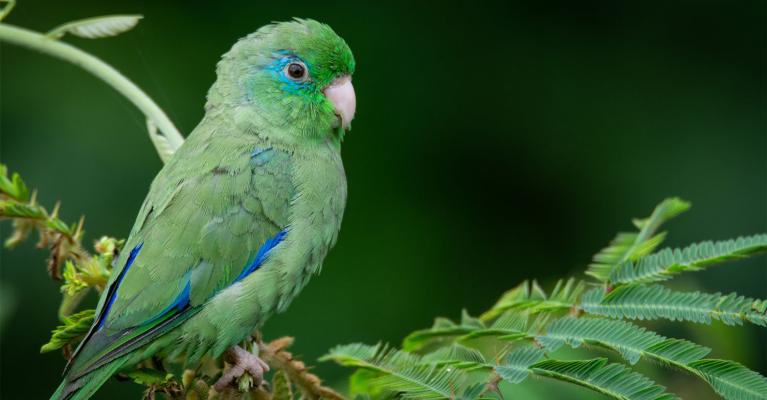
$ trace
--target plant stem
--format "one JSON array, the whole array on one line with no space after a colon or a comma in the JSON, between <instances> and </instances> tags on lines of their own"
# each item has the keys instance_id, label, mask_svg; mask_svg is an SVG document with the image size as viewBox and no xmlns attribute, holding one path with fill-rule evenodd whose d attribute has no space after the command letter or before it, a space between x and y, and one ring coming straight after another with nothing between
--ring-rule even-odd
<instances>
[{"instance_id":1,"label":"plant stem","mask_svg":"<svg viewBox=\"0 0 767 400\"><path fill-rule=\"evenodd\" d=\"M102 80L112 87L129 100L144 113L147 118L162 132L173 149L177 149L183 142L184 138L160 107L145 93L137 86L114 68L97 58L75 47L37 32L6 24L0 23L0 40L34 50L69 62L84 69Z\"/></svg>"}]
</instances>

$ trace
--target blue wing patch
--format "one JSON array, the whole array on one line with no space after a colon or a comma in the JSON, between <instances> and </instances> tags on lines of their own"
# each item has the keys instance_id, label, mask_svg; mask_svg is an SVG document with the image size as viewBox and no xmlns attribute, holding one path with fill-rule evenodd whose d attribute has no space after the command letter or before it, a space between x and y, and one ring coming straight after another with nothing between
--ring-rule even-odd
<instances>
[{"instance_id":1,"label":"blue wing patch","mask_svg":"<svg viewBox=\"0 0 767 400\"><path fill-rule=\"evenodd\" d=\"M262 166L271 160L274 156L274 152L272 147L268 147L266 148L258 148L254 150L251 154L251 164L254 166Z\"/></svg>"},{"instance_id":2,"label":"blue wing patch","mask_svg":"<svg viewBox=\"0 0 767 400\"><path fill-rule=\"evenodd\" d=\"M116 298L119 286L128 270L132 265L135 259L143 246L143 242L133 248L131 251L124 267L117 278L109 288L108 293L108 299L103 311L99 317L96 330L101 329L112 306Z\"/></svg>"},{"instance_id":3,"label":"blue wing patch","mask_svg":"<svg viewBox=\"0 0 767 400\"><path fill-rule=\"evenodd\" d=\"M111 308L117 296L120 284L141 250L143 243L139 243L131 252L126 262L125 267L121 270L120 274L110 287L108 293L108 299L103 311L99 317L95 330L100 330L103 326ZM259 268L264 262L272 249L284 240L287 234L287 230L282 230L271 238L267 239L264 243L258 250L255 258L239 275L233 283L239 282L247 276ZM174 301L164 310L155 317L147 321L150 322L164 315L168 312L173 310L180 311L189 306L190 300L191 283L188 276L184 288Z\"/></svg>"},{"instance_id":4,"label":"blue wing patch","mask_svg":"<svg viewBox=\"0 0 767 400\"><path fill-rule=\"evenodd\" d=\"M262 246L258 250L256 256L253 262L248 265L235 280L234 283L238 282L260 267L266 259L270 251L281 242L283 241L287 234L287 230L284 229L271 238L266 240Z\"/></svg>"}]
</instances>

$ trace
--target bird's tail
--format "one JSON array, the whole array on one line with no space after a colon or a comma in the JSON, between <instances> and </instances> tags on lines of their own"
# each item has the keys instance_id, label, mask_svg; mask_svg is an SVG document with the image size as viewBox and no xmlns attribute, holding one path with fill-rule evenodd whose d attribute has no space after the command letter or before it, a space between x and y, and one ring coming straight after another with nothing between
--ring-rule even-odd
<instances>
[{"instance_id":1,"label":"bird's tail","mask_svg":"<svg viewBox=\"0 0 767 400\"><path fill-rule=\"evenodd\" d=\"M84 375L73 380L66 377L49 400L87 400L112 376L125 364L125 358L119 358Z\"/></svg>"}]
</instances>

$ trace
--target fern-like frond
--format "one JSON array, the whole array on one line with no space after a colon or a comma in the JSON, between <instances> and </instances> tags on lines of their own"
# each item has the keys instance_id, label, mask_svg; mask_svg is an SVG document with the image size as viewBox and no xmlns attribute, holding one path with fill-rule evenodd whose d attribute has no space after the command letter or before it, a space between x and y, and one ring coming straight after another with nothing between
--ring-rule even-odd
<instances>
[{"instance_id":1,"label":"fern-like frond","mask_svg":"<svg viewBox=\"0 0 767 400\"><path fill-rule=\"evenodd\" d=\"M417 351L422 349L428 345L431 341L449 339L454 337L468 334L477 330L484 329L485 325L479 319L472 317L463 309L460 325L455 323L449 319L441 317L436 318L434 323L431 328L416 331L408 335L403 341L403 351Z\"/></svg>"},{"instance_id":2,"label":"fern-like frond","mask_svg":"<svg viewBox=\"0 0 767 400\"><path fill-rule=\"evenodd\" d=\"M650 379L619 364L611 364L603 358L588 360L566 361L554 360L544 360L530 366L530 370L537 375L544 376L573 383L590 389L615 399L628 400L663 400L678 399L675 395L665 392L665 388L656 384Z\"/></svg>"},{"instance_id":3,"label":"fern-like frond","mask_svg":"<svg viewBox=\"0 0 767 400\"><path fill-rule=\"evenodd\" d=\"M526 337L528 325L528 314L523 313L508 311L494 321L492 325L484 329L473 330L458 338L459 341L464 341L489 336L501 337L502 339L509 340ZM540 323L534 322L531 326L538 326ZM539 317L536 321L541 318Z\"/></svg>"},{"instance_id":4,"label":"fern-like frond","mask_svg":"<svg viewBox=\"0 0 767 400\"><path fill-rule=\"evenodd\" d=\"M481 352L475 349L467 347L457 343L453 343L452 345L443 347L431 353L427 354L422 357L421 362L436 365L451 365L457 368L472 370L482 368L493 368L493 365L489 363Z\"/></svg>"},{"instance_id":5,"label":"fern-like frond","mask_svg":"<svg viewBox=\"0 0 767 400\"><path fill-rule=\"evenodd\" d=\"M697 271L714 264L734 259L742 258L752 254L767 251L767 234L760 234L747 237L741 237L737 239L713 242L709 241L693 244L682 249L664 249L656 253L643 258L636 262L629 261L625 262L611 272L609 282L620 284L639 284L656 282L666 280L685 271Z\"/></svg>"},{"instance_id":6,"label":"fern-like frond","mask_svg":"<svg viewBox=\"0 0 767 400\"><path fill-rule=\"evenodd\" d=\"M636 363L648 349L662 342L667 338L630 323L621 321L583 317L581 318L566 317L552 322L545 333L537 337L538 342L545 346L550 351L555 351L565 343L576 348L585 343L598 345L617 351L632 365ZM676 360L669 360L670 363Z\"/></svg>"},{"instance_id":7,"label":"fern-like frond","mask_svg":"<svg viewBox=\"0 0 767 400\"><path fill-rule=\"evenodd\" d=\"M536 363L544 357L544 351L534 346L527 345L516 349L509 353L505 360L502 364L495 367L496 373L504 380L513 384L518 384L525 380L530 373L530 366Z\"/></svg>"},{"instance_id":8,"label":"fern-like frond","mask_svg":"<svg viewBox=\"0 0 767 400\"><path fill-rule=\"evenodd\" d=\"M601 288L594 289L584 294L580 307L588 313L618 318L648 320L659 319L680 320L709 324L713 318L729 325L741 325L744 320L762 326L767 326L767 301L747 298L734 293L727 295L692 292L678 292L659 285L642 286L637 284L617 288L608 294Z\"/></svg>"},{"instance_id":9,"label":"fern-like frond","mask_svg":"<svg viewBox=\"0 0 767 400\"><path fill-rule=\"evenodd\" d=\"M76 345L89 330L94 320L95 311L90 308L64 318L63 325L58 326L53 332L49 342L43 345L40 350L41 353L53 351L68 345Z\"/></svg>"},{"instance_id":10,"label":"fern-like frond","mask_svg":"<svg viewBox=\"0 0 767 400\"><path fill-rule=\"evenodd\" d=\"M550 295L543 290L536 281L529 282L525 281L520 285L504 293L492 308L481 315L479 320L486 321L491 320L499 316L508 310L517 309L523 309L530 315L547 312L566 310L572 307L575 303L580 295L586 290L586 286L585 282L571 278L571 279L558 281Z\"/></svg>"},{"instance_id":11,"label":"fern-like frond","mask_svg":"<svg viewBox=\"0 0 767 400\"><path fill-rule=\"evenodd\" d=\"M396 393L398 398L409 399L447 399L471 400L479 396L482 390L475 385L470 385L468 378L463 370L456 368L439 368L427 363L422 363L420 357L380 345L372 346L361 344L353 344L337 347L331 350L322 360L333 360L343 365L358 367L371 370L378 374L369 375L357 379L367 379L366 385L369 389Z\"/></svg>"},{"instance_id":12,"label":"fern-like frond","mask_svg":"<svg viewBox=\"0 0 767 400\"><path fill-rule=\"evenodd\" d=\"M690 367L698 371L703 378L707 380L717 393L726 399L731 400L763 400L767 399L767 379L763 376L755 372L750 370L739 363L727 360L715 360L708 359L696 361L690 364Z\"/></svg>"},{"instance_id":13,"label":"fern-like frond","mask_svg":"<svg viewBox=\"0 0 767 400\"><path fill-rule=\"evenodd\" d=\"M568 317L552 322L547 333L535 338L552 353L565 343L577 348L582 343L592 344L617 351L633 365L641 357L683 370L706 381L718 393L726 399L750 399L749 394L757 392L766 385L764 377L736 363L729 361L702 359L709 353L710 349L685 340L677 339L669 339L628 322L584 317L580 318ZM767 397L767 389L762 394Z\"/></svg>"},{"instance_id":14,"label":"fern-like frond","mask_svg":"<svg viewBox=\"0 0 767 400\"><path fill-rule=\"evenodd\" d=\"M602 282L607 282L613 271L617 266L628 261L633 261L652 252L665 239L665 233L654 234L661 225L670 219L689 209L690 204L678 198L669 198L660 203L654 210L650 217L643 219L637 219L633 221L639 232L633 233L622 232L617 234L610 244L594 256L592 262L588 267L586 274L591 276Z\"/></svg>"},{"instance_id":15,"label":"fern-like frond","mask_svg":"<svg viewBox=\"0 0 767 400\"><path fill-rule=\"evenodd\" d=\"M524 346L511 351L503 363L495 368L496 373L504 380L512 384L518 384L525 380L531 373L536 375L576 384L617 399L658 400L676 399L676 396L665 393L665 389L644 376L618 364L608 364L607 360L602 358L590 360L564 361L547 359L541 360L544 356L543 350L533 346Z\"/></svg>"},{"instance_id":16,"label":"fern-like frond","mask_svg":"<svg viewBox=\"0 0 767 400\"><path fill-rule=\"evenodd\" d=\"M711 349L683 339L668 338L644 350L644 354L653 360L665 364L689 370L685 366L694 361L700 360L710 353Z\"/></svg>"}]
</instances>

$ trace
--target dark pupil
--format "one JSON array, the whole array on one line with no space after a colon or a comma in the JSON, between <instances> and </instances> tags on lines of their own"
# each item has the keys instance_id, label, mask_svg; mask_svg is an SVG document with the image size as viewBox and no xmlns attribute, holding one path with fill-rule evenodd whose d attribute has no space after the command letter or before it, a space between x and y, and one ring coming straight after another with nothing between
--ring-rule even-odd
<instances>
[{"instance_id":1,"label":"dark pupil","mask_svg":"<svg viewBox=\"0 0 767 400\"><path fill-rule=\"evenodd\" d=\"M288 66L288 74L293 78L302 78L304 74L304 68L301 64L293 63Z\"/></svg>"}]
</instances>

